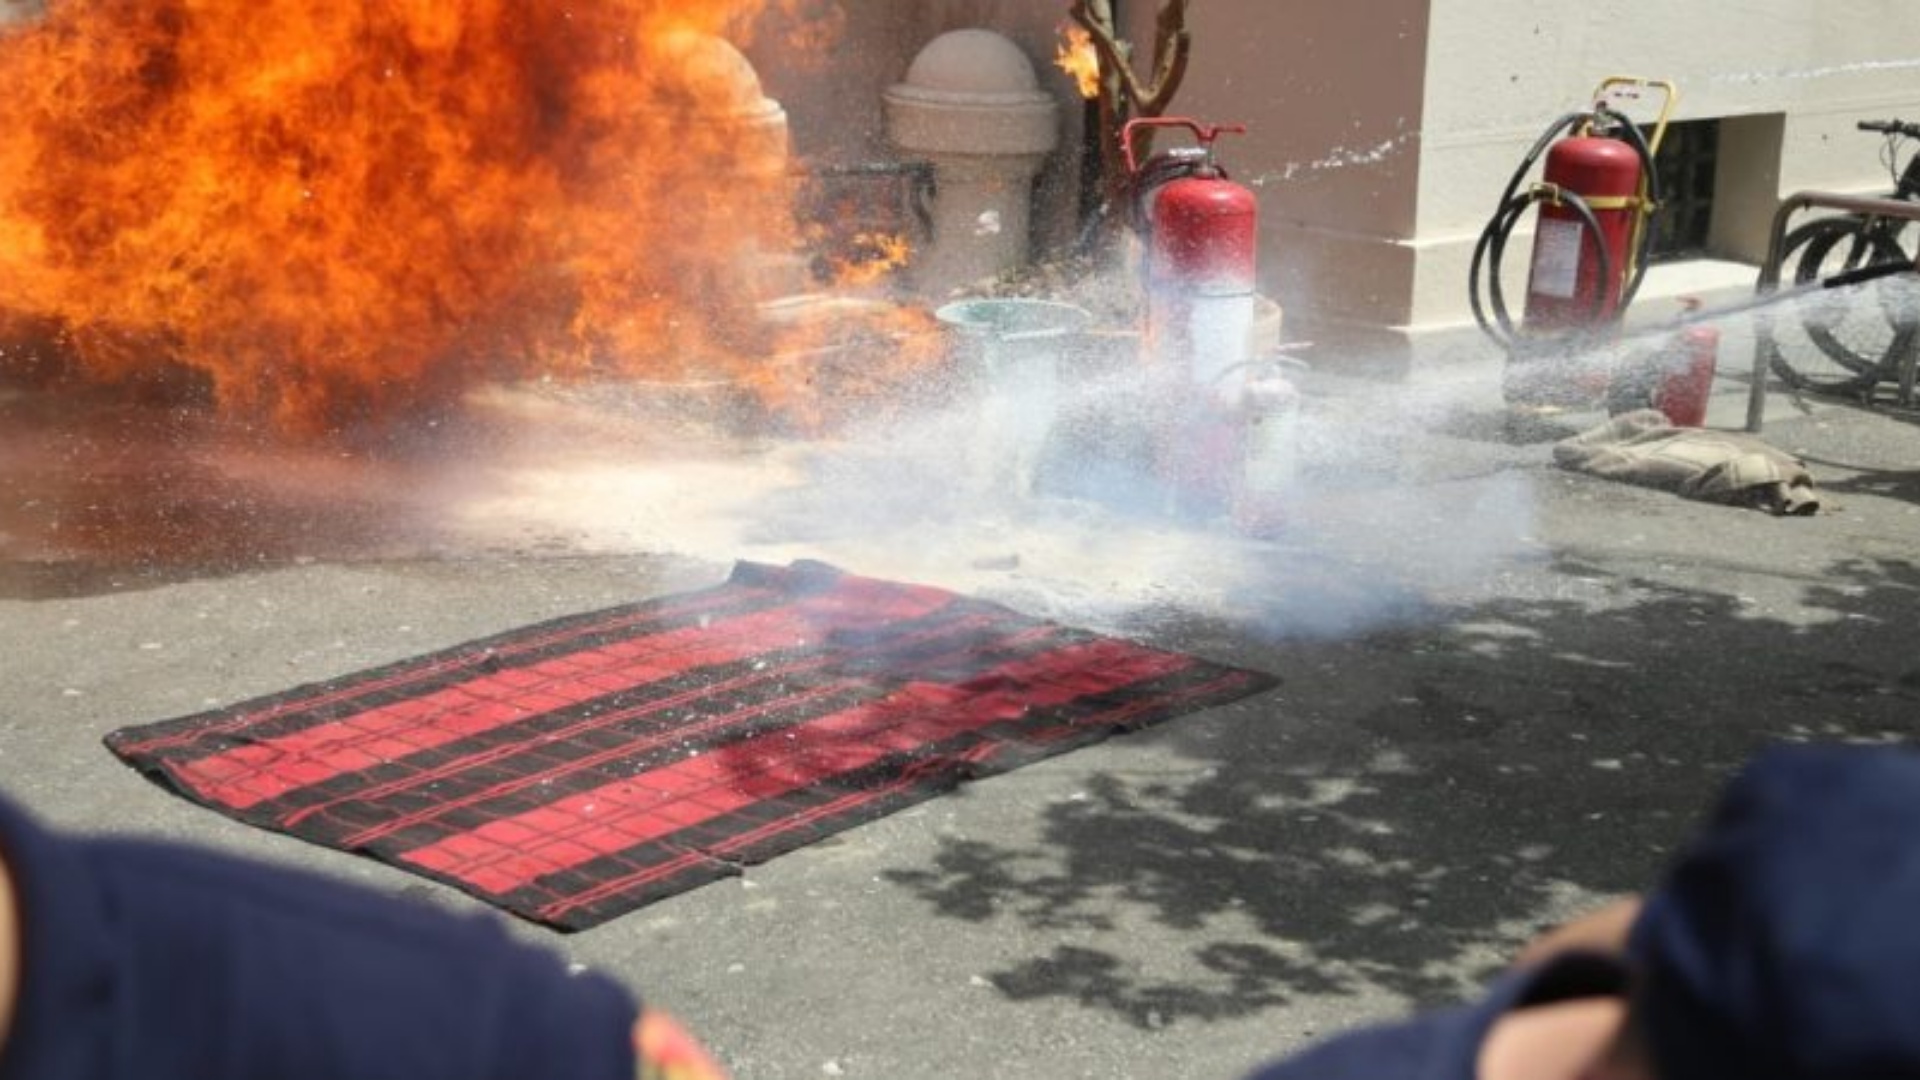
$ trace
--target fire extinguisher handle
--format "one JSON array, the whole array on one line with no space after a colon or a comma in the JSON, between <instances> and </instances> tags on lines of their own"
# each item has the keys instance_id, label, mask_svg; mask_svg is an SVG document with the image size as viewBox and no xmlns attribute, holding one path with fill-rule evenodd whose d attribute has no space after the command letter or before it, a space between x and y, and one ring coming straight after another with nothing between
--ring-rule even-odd
<instances>
[{"instance_id":1,"label":"fire extinguisher handle","mask_svg":"<svg viewBox=\"0 0 1920 1080\"><path fill-rule=\"evenodd\" d=\"M1123 159L1129 174L1134 175L1139 172L1134 140L1136 131L1142 128L1180 127L1192 132L1197 142L1211 155L1213 143L1221 134L1244 134L1247 129L1245 124L1205 124L1189 118L1175 117L1147 117L1128 120L1122 127L1122 145Z\"/></svg>"}]
</instances>

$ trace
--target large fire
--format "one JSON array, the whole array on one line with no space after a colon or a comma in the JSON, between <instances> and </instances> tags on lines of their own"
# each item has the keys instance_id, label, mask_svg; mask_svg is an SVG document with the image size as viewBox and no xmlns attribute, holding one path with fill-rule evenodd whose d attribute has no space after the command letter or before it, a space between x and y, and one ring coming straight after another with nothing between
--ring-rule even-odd
<instances>
[{"instance_id":1,"label":"large fire","mask_svg":"<svg viewBox=\"0 0 1920 1080\"><path fill-rule=\"evenodd\" d=\"M0 366L55 363L94 379L124 380L162 369L196 373L222 408L308 432L457 393L480 379L599 373L730 378L777 399L742 271L794 242L785 147L719 122L739 93L739 54L715 39L744 33L767 0L582 0L559 6L488 0L411 0L339 5L297 0L53 0L41 19L0 36Z\"/></svg>"}]
</instances>

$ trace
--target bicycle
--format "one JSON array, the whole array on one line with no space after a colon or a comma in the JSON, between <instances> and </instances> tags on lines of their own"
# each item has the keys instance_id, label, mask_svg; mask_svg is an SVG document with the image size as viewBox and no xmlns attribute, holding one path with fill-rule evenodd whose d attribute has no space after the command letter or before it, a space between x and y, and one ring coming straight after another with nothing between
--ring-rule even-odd
<instances>
[{"instance_id":1,"label":"bicycle","mask_svg":"<svg viewBox=\"0 0 1920 1080\"><path fill-rule=\"evenodd\" d=\"M1903 395L1910 392L1916 341L1920 338L1920 297L1911 281L1887 276L1870 286L1821 290L1799 304L1794 316L1778 319L1768 342L1770 368L1791 388L1822 393L1870 397L1881 383L1900 382ZM1848 214L1817 219L1793 230L1783 239L1781 266L1793 269L1788 284L1803 285L1833 280L1874 267L1915 264L1907 233L1915 221L1883 215ZM1898 152L1906 139L1920 140L1920 124L1888 120L1858 122L1858 129L1886 135L1882 157L1895 181L1893 200L1920 202L1920 151L1909 156L1903 170L1897 167ZM1806 341L1782 342L1797 327ZM1862 288L1870 289L1873 303L1862 303Z\"/></svg>"}]
</instances>

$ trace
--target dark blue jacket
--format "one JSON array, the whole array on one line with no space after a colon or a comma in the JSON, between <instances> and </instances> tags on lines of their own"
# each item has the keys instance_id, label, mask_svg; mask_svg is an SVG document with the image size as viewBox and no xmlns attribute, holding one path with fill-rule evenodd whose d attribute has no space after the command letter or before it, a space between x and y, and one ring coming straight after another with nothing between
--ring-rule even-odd
<instances>
[{"instance_id":1,"label":"dark blue jacket","mask_svg":"<svg viewBox=\"0 0 1920 1080\"><path fill-rule=\"evenodd\" d=\"M630 1035L638 1006L622 988L601 976L571 976L557 955L510 939L496 917L455 914L317 877L163 842L65 837L45 830L0 799L0 851L12 873L22 910L22 985L11 1032L0 1054L0 1080L630 1080L635 1074Z\"/></svg>"},{"instance_id":2,"label":"dark blue jacket","mask_svg":"<svg viewBox=\"0 0 1920 1080\"><path fill-rule=\"evenodd\" d=\"M1405 1020L1366 1028L1325 1041L1292 1058L1261 1069L1251 1080L1475 1080L1481 1045L1495 1022L1508 1011L1573 998L1624 993L1626 982L1625 970L1615 960L1597 955L1567 954L1534 971L1506 976L1474 1005L1427 1011Z\"/></svg>"}]
</instances>

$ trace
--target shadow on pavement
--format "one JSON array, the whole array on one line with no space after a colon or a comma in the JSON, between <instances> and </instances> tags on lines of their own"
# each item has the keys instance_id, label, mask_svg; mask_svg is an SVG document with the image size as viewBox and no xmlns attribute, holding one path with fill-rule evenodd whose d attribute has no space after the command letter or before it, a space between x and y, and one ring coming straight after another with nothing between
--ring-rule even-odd
<instances>
[{"instance_id":1,"label":"shadow on pavement","mask_svg":"<svg viewBox=\"0 0 1920 1080\"><path fill-rule=\"evenodd\" d=\"M1874 469L1862 470L1844 479L1828 481L1824 486L1825 490L1840 494L1869 495L1920 505L1920 468L1902 470L1888 469ZM1920 537L1916 537L1916 547L1920 549Z\"/></svg>"},{"instance_id":2,"label":"shadow on pavement","mask_svg":"<svg viewBox=\"0 0 1920 1080\"><path fill-rule=\"evenodd\" d=\"M988 976L1012 1000L1066 999L1146 1027L1245 1016L1304 997L1384 990L1419 1002L1453 998L1495 969L1516 943L1598 895L1633 891L1653 878L1726 774L1761 744L1778 739L1910 739L1920 724L1920 655L1910 634L1920 610L1920 564L1847 560L1827 567L1800 609L1809 622L1771 617L1742 598L1636 580L1570 561L1552 572L1634 590L1642 599L1604 611L1574 600L1501 601L1451 612L1430 630L1378 633L1348 642L1281 647L1263 664L1289 681L1266 697L1132 739L1141 771L1094 773L1073 799L1048 805L1039 843L947 838L931 870L898 870L887 876L945 919L1005 923L1014 937L1044 943L1034 957ZM1128 945L1127 928L1145 922L1202 939L1176 970L1147 970ZM1153 769L1171 757L1192 768Z\"/></svg>"}]
</instances>

